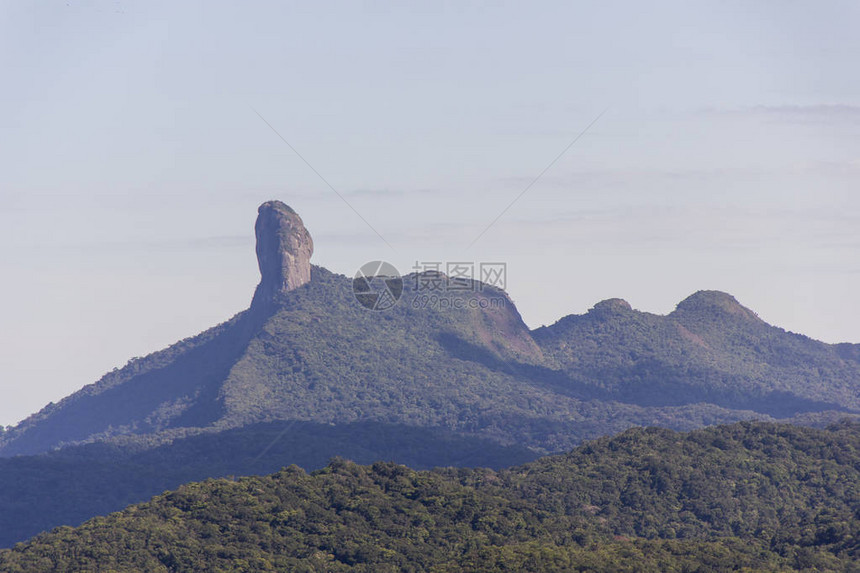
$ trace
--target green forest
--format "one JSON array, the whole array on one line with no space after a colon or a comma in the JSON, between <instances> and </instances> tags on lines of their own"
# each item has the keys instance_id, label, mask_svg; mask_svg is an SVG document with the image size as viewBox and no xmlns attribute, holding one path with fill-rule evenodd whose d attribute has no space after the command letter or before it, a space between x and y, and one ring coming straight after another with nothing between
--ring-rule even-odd
<instances>
[{"instance_id":1,"label":"green forest","mask_svg":"<svg viewBox=\"0 0 860 573\"><path fill-rule=\"evenodd\" d=\"M219 477L269 474L287 465L295 464L309 471L324 467L333 456L345 456L361 464L379 460L395 461L420 470L439 466L479 466L500 468L532 461L539 456L523 447L499 445L486 440L470 438L439 430L365 422L337 425L293 421L258 424L237 429L191 436L160 445L97 443L68 447L42 455L0 458L0 547L7 547L60 525L77 525L92 517L117 511L187 482Z\"/></svg>"},{"instance_id":2,"label":"green forest","mask_svg":"<svg viewBox=\"0 0 860 573\"><path fill-rule=\"evenodd\" d=\"M366 571L855 571L860 547L860 423L846 421L821 430L774 423L745 422L682 433L666 429L639 428L589 442L564 455L552 456L504 470L449 468L419 471L385 461L364 466L339 458L310 474L294 465L266 477L215 479L189 484L109 516L95 518L76 528L62 527L0 553L2 571Z\"/></svg>"}]
</instances>

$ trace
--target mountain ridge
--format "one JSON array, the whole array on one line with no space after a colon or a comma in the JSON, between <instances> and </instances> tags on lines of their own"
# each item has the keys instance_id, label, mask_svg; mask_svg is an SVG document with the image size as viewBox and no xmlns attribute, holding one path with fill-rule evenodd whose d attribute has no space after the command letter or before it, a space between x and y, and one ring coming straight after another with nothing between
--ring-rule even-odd
<instances>
[{"instance_id":1,"label":"mountain ridge","mask_svg":"<svg viewBox=\"0 0 860 573\"><path fill-rule=\"evenodd\" d=\"M474 308L423 308L413 304L421 294L419 274L405 277L401 303L386 312L367 311L352 296L350 279L310 264L314 244L298 213L281 201L268 201L259 207L255 230L261 279L249 309L214 327L128 364L26 419L0 436L0 456L39 453L70 444L149 434L180 435L233 428L247 424L291 419L335 423L369 420L443 428L534 448L543 453L572 447L581 440L635 425L657 423L680 429L753 417L771 419L825 411L860 413L860 345L829 345L770 326L726 292L699 291L684 299L667 316L638 311L621 298L599 301L585 314L564 316L552 325L530 330L505 292L476 281L470 290L444 293L472 303ZM484 303L491 299L501 302L497 308ZM511 428L506 419L526 426Z\"/></svg>"}]
</instances>

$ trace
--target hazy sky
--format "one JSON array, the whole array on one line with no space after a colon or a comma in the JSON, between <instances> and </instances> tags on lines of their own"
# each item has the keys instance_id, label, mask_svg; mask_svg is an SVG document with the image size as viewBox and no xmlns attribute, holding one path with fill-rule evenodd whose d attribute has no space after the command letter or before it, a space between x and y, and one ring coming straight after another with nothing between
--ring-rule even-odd
<instances>
[{"instance_id":1,"label":"hazy sky","mask_svg":"<svg viewBox=\"0 0 860 573\"><path fill-rule=\"evenodd\" d=\"M367 260L388 259L405 273L418 261L506 261L510 293L530 327L549 323L611 297L623 297L639 310L666 313L696 289L724 289L773 324L829 342L860 340L860 25L858 2L509 2L345 3L101 2L71 1L1 2L2 88L0 92L0 423L11 424L128 361L198 332L248 307L258 277L252 237L256 208L264 199L279 198L298 210L315 239L315 263L349 276ZM394 247L388 247L255 115L260 112ZM467 245L603 110L601 119L470 249Z\"/></svg>"}]
</instances>

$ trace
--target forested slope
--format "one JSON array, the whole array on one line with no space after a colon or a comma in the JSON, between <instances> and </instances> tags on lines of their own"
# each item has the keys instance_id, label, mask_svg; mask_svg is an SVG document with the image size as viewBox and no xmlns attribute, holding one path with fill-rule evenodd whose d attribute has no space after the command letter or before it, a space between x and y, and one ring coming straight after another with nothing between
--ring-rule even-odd
<instances>
[{"instance_id":1,"label":"forested slope","mask_svg":"<svg viewBox=\"0 0 860 573\"><path fill-rule=\"evenodd\" d=\"M197 570L396 571L602 571L855 570L860 554L860 426L849 422L824 430L760 423L743 423L680 434L666 429L637 429L589 443L565 455L549 457L507 470L449 469L422 472L385 462L363 467L340 459L310 475L294 466L270 476L190 484L119 513L95 519L76 529L62 528L0 553L0 567L5 571L85 569L99 565L102 569L162 571Z\"/></svg>"}]
</instances>

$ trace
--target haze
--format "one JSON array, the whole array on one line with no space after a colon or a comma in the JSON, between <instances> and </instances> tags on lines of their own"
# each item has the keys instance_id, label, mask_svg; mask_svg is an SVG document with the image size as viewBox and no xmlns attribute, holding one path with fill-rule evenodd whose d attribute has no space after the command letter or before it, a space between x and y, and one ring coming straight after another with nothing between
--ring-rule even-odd
<instances>
[{"instance_id":1,"label":"haze","mask_svg":"<svg viewBox=\"0 0 860 573\"><path fill-rule=\"evenodd\" d=\"M622 297L640 310L662 313L699 288L725 290L773 324L829 342L860 341L860 235L860 77L854 72L860 48L860 8L856 3L736 2L474 3L355 4L107 2L54 3L3 2L0 30L3 88L0 92L0 274L0 394L0 423L11 424L126 362L207 328L247 307L259 276L253 251L255 207L269 198L282 199L300 213L315 239L314 263L350 276L367 260L386 259L406 273L419 261L505 261L508 266L508 289L529 326L535 327L587 309L603 298ZM593 119L606 112L471 248L467 247ZM392 246L387 245L255 113L262 115Z\"/></svg>"}]
</instances>

